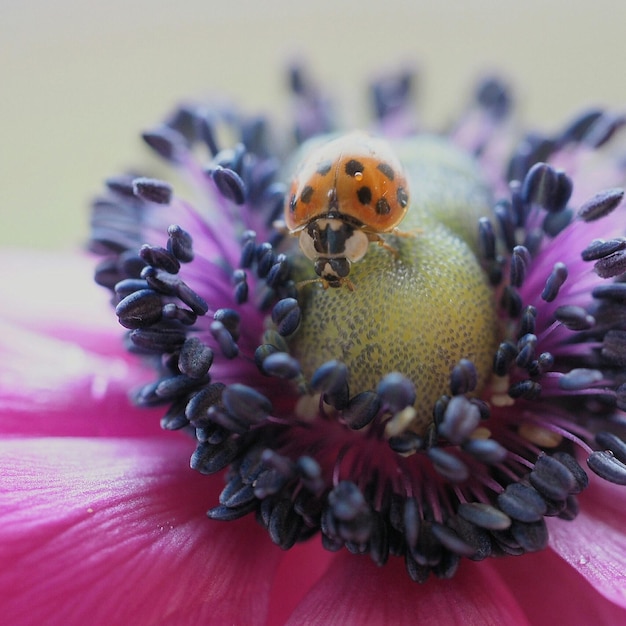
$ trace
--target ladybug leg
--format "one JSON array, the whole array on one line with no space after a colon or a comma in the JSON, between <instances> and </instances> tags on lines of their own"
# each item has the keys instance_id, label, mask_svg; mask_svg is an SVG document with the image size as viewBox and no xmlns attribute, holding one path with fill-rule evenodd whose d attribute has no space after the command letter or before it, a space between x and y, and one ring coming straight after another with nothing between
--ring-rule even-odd
<instances>
[{"instance_id":1,"label":"ladybug leg","mask_svg":"<svg viewBox=\"0 0 626 626\"><path fill-rule=\"evenodd\" d=\"M398 250L386 242L379 234L375 233L368 233L368 238L370 242L376 243L391 253L396 259L399 255Z\"/></svg>"},{"instance_id":2,"label":"ladybug leg","mask_svg":"<svg viewBox=\"0 0 626 626\"><path fill-rule=\"evenodd\" d=\"M418 228L411 229L410 231L401 231L396 227L389 233L395 236L403 238L409 238L414 237L424 232L422 229Z\"/></svg>"},{"instance_id":3,"label":"ladybug leg","mask_svg":"<svg viewBox=\"0 0 626 626\"><path fill-rule=\"evenodd\" d=\"M301 281L296 284L296 288L299 292L305 287L310 284L317 283L321 283L324 290L328 289L331 285L328 281L323 278L316 278L314 279L309 279ZM347 278L342 278L339 286L344 286L348 288L349 291L355 291L356 289L353 283Z\"/></svg>"}]
</instances>

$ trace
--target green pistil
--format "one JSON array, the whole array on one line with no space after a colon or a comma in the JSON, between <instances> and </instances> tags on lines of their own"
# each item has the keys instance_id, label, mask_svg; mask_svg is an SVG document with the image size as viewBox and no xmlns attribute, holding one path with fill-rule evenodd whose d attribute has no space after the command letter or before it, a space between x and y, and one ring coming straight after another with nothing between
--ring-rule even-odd
<instances>
[{"instance_id":1,"label":"green pistil","mask_svg":"<svg viewBox=\"0 0 626 626\"><path fill-rule=\"evenodd\" d=\"M411 181L412 204L408 216L401 225L402 231L415 231L411 237L386 237L387 242L397 250L397 256L372 244L365 258L353 266L350 277L355 287L354 292L346 288L323 290L318 283L304 287L301 292L302 324L291 341L291 350L301 363L304 375L308 380L316 369L330 359L340 360L348 366L350 395L373 389L388 372L398 371L413 381L417 390L416 414L407 427L422 435L431 422L433 405L441 395L450 393L449 382L451 369L463 358L471 360L479 372L477 392L486 385L499 335L493 293L475 256L476 218L489 213L489 197L472 163L448 144L429 138L413 138L400 147ZM308 278L313 269L304 264L298 279Z\"/></svg>"}]
</instances>

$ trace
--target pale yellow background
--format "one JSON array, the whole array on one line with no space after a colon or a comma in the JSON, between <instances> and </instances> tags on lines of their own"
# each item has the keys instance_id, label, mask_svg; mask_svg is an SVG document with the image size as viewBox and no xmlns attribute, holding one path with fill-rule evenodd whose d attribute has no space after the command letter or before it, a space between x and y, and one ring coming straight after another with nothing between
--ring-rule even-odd
<instances>
[{"instance_id":1,"label":"pale yellow background","mask_svg":"<svg viewBox=\"0 0 626 626\"><path fill-rule=\"evenodd\" d=\"M0 0L0 246L76 247L86 237L87 203L104 177L145 158L137 132L155 122L181 97L220 92L228 94L253 110L261 108L282 112L283 67L295 55L308 59L318 78L354 102L369 74L404 62L421 68L420 99L426 121L442 125L460 109L471 81L483 70L498 69L514 78L526 118L539 128L550 129L564 116L589 103L626 107L626 3L621 1L477 0L464 2L404 0L364 1L318 0L309 3L293 0L177 0L108 0L101 2L70 0Z\"/></svg>"}]
</instances>

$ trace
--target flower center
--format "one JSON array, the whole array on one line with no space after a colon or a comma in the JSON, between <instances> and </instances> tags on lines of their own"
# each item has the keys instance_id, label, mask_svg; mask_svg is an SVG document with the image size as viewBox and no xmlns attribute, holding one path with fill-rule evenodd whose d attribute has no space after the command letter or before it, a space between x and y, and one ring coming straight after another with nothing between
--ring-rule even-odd
<instances>
[{"instance_id":1,"label":"flower center","mask_svg":"<svg viewBox=\"0 0 626 626\"><path fill-rule=\"evenodd\" d=\"M414 201L401 227L412 234L408 237L387 236L386 241L397 251L397 255L371 244L365 258L353 266L351 277L356 289L320 289L318 285L303 287L300 299L302 322L289 344L291 351L301 364L304 375L309 380L317 368L332 358L347 364L350 392L355 394L374 389L387 373L397 371L412 381L416 390L415 413L403 426L422 436L432 422L434 404L444 394L450 394L449 380L452 369L462 359L472 360L478 373L477 394L482 390L490 374L494 351L499 339L493 294L471 247L477 238L477 219L489 213L489 198L474 165L449 144L425 136L399 146L410 166L409 173ZM305 280L312 271L307 264L299 263L296 278Z\"/></svg>"}]
</instances>

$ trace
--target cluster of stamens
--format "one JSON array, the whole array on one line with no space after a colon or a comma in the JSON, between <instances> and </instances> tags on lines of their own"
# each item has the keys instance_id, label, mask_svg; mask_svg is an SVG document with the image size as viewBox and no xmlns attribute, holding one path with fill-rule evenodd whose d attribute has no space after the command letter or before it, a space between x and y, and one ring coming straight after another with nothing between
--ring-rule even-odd
<instances>
[{"instance_id":1,"label":"cluster of stamens","mask_svg":"<svg viewBox=\"0 0 626 626\"><path fill-rule=\"evenodd\" d=\"M587 454L590 468L605 479L626 485L626 447L612 417L626 406L626 386L619 377L626 360L626 333L620 325L626 301L626 284L610 280L626 273L626 239L593 240L581 253L583 262L594 264L595 278L587 298L571 287L571 269L550 252L553 241L568 229L582 228L607 216L620 203L624 191L612 188L593 197L574 212L570 205L573 184L567 175L544 162L565 143L607 140L615 130L601 114L582 116L556 140L526 139L510 164L510 197L496 204L492 219L483 218L478 225L481 260L497 299L503 330L494 358L492 383L478 395L476 366L466 358L453 366L443 394L432 408L432 423L424 433L409 427L417 398L413 382L401 374L402 362L373 389L350 394L348 367L331 358L307 380L289 349L304 315L291 271L300 254L271 228L284 203L284 186L278 179L278 162L263 139L263 124L257 119L237 122L242 142L231 150L218 150L210 115L186 106L143 138L162 158L199 176L217 206L237 224L239 243L223 242L223 235L177 200L168 182L130 175L108 180L108 194L94 203L92 248L106 257L96 271L96 280L113 291L118 316L134 352L154 356L159 379L139 390L134 401L143 406L166 405L163 428L188 430L198 442L190 466L206 475L224 471L226 484L209 518L230 521L253 512L276 544L285 549L318 533L329 550L347 549L384 564L390 556L403 556L410 578L422 582L432 572L441 577L451 577L462 557L479 560L492 555L519 554L544 548L548 541L545 516L573 519L577 512L576 495L588 485L587 475L575 459L577 449ZM306 114L295 135L301 139L326 128L328 111L316 93L295 72L291 81ZM409 89L404 76L398 84L375 88L380 117L396 115ZM493 119L502 117L503 89L480 90L479 102ZM193 164L193 151L199 142L209 151L210 164L202 169ZM143 244L162 223L168 232L164 246ZM543 276L536 276L541 258L554 256ZM212 257L203 254L203 237L209 239Z\"/></svg>"}]
</instances>

